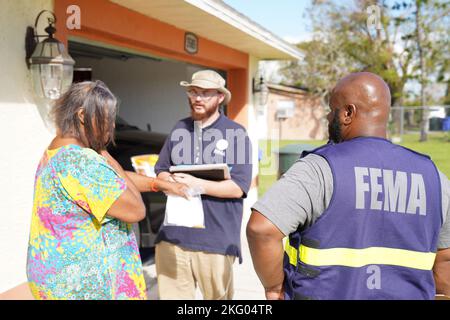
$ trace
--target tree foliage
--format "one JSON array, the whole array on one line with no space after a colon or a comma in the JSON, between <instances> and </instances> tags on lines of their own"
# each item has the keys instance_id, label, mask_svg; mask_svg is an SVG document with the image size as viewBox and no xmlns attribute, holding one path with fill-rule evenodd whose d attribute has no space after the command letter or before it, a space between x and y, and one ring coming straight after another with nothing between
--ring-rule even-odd
<instances>
[{"instance_id":1,"label":"tree foliage","mask_svg":"<svg viewBox=\"0 0 450 320\"><path fill-rule=\"evenodd\" d=\"M417 81L422 71L426 73L426 81L437 81L448 82L449 74L449 36L449 1L427 0L405 1L378 1L360 0L340 2L329 0L313 0L307 16L311 22L313 37L310 41L299 43L298 48L304 53L304 59L288 63L282 70L284 82L310 88L312 93L325 99L337 80L350 72L369 71L380 75L390 86L393 105L401 105L405 92L405 84L409 81ZM421 8L423 37L421 41L426 70L421 70L418 54L417 29L415 14L419 4ZM368 8L374 5L380 10L376 25L368 25L369 13Z\"/></svg>"}]
</instances>

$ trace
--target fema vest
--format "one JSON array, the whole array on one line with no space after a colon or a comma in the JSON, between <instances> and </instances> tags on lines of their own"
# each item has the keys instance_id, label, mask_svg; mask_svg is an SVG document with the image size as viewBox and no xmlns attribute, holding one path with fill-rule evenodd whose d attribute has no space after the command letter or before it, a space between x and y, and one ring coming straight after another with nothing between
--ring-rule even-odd
<instances>
[{"instance_id":1,"label":"fema vest","mask_svg":"<svg viewBox=\"0 0 450 320\"><path fill-rule=\"evenodd\" d=\"M428 157L392 143L384 139L372 137L359 137L334 145L326 145L310 152L322 156L330 165L333 176L333 194L328 207L311 227L289 234L284 260L285 284L285 299L434 299L435 291L432 269L435 257L439 232L442 225L441 187L437 169Z\"/></svg>"}]
</instances>

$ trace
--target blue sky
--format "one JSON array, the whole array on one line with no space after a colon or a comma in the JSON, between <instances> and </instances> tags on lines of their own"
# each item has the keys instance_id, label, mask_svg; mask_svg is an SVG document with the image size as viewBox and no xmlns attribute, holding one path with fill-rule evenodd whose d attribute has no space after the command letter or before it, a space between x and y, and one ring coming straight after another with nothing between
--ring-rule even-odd
<instances>
[{"instance_id":1,"label":"blue sky","mask_svg":"<svg viewBox=\"0 0 450 320\"><path fill-rule=\"evenodd\" d=\"M308 17L308 10L311 6L312 0L222 0L235 9L288 42L295 43L311 39L310 24ZM395 0L388 0L386 4L392 5L397 1ZM351 0L347 3L353 3ZM409 2L413 0L405 0Z\"/></svg>"},{"instance_id":2,"label":"blue sky","mask_svg":"<svg viewBox=\"0 0 450 320\"><path fill-rule=\"evenodd\" d=\"M307 19L304 15L310 5L310 0L229 0L224 0L224 2L248 17L273 33L290 42L297 42L308 37L309 33L307 29Z\"/></svg>"}]
</instances>

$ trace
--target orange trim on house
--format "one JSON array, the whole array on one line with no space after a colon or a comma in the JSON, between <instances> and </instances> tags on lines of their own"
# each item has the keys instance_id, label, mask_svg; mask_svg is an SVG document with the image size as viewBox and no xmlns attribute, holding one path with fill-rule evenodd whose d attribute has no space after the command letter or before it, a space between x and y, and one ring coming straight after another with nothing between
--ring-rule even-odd
<instances>
[{"instance_id":1,"label":"orange trim on house","mask_svg":"<svg viewBox=\"0 0 450 320\"><path fill-rule=\"evenodd\" d=\"M247 103L248 95L247 91L248 85L248 74L247 69L230 69L227 74L228 78L227 80L229 89L232 93L232 99L230 105L228 109L228 117L243 125L247 128L248 122L248 112ZM240 106L238 107L231 107L233 106Z\"/></svg>"},{"instance_id":2,"label":"orange trim on house","mask_svg":"<svg viewBox=\"0 0 450 320\"><path fill-rule=\"evenodd\" d=\"M58 31L55 35L59 40L67 44L69 37L74 36L148 53L153 55L227 71L228 75L228 87L232 93L232 99L228 107L229 117L247 127L247 101L248 97L247 90L248 85L247 78L249 63L249 54L239 51L204 38L200 37L198 51L194 56L184 51L184 39L186 31L131 10L106 0L55 0L55 6L54 10L57 17L56 27ZM81 29L70 30L65 26L68 15L66 11L69 6L74 4L80 7L81 13Z\"/></svg>"}]
</instances>

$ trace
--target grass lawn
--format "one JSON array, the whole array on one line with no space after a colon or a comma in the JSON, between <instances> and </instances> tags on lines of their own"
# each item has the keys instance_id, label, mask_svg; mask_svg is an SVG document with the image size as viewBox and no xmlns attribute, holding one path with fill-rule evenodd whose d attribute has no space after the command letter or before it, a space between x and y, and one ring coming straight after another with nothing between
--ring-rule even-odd
<instances>
[{"instance_id":1,"label":"grass lawn","mask_svg":"<svg viewBox=\"0 0 450 320\"><path fill-rule=\"evenodd\" d=\"M402 145L416 151L430 156L433 161L441 172L445 174L450 179L450 134L440 133L433 133L429 135L427 142L418 142L419 137L418 134L409 134L403 136L403 142L400 144Z\"/></svg>"},{"instance_id":2,"label":"grass lawn","mask_svg":"<svg viewBox=\"0 0 450 320\"><path fill-rule=\"evenodd\" d=\"M408 134L403 136L403 140L400 144L418 152L429 155L441 172L450 178L450 133L434 132L429 134L428 141L426 142L419 142L419 134ZM265 154L264 150L271 150L271 141L261 140L259 144L260 149L263 150L262 160L259 167L260 171L259 178L258 196L262 196L277 179L277 173L267 168L271 167L267 164L272 160L276 160L277 154ZM316 140L301 141L299 140L282 140L279 144L280 148L289 144L309 144L315 146L319 146L327 142L326 141ZM273 146L274 151L278 150L276 146Z\"/></svg>"}]
</instances>

